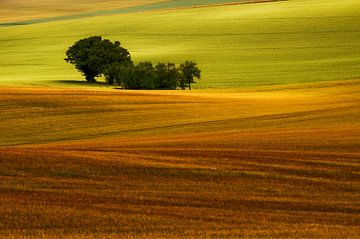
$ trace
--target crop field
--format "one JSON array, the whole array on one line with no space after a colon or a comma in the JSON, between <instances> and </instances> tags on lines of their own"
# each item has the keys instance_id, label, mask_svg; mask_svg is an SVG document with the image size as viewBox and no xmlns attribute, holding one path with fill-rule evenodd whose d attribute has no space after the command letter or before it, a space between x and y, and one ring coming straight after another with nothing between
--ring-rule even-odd
<instances>
[{"instance_id":1,"label":"crop field","mask_svg":"<svg viewBox=\"0 0 360 239\"><path fill-rule=\"evenodd\" d=\"M118 8L122 8L145 5L161 2L161 0L104 0L94 0L90 1L84 0L77 0L75 5L73 0L64 0L60 1L54 0L0 0L0 22L12 22L32 19L37 18L46 18L65 15L72 14L96 11L110 9Z\"/></svg>"},{"instance_id":2,"label":"crop field","mask_svg":"<svg viewBox=\"0 0 360 239\"><path fill-rule=\"evenodd\" d=\"M81 1L76 5L69 1L61 2L40 0L36 1L26 0L26 5L23 1L17 2L7 1L1 6L4 13L0 19L0 26L12 26L33 24L65 20L69 20L99 16L119 14L134 13L149 11L154 11L186 8L203 7L221 5L229 5L248 3L262 3L276 1L282 1L280 0L196 0L153 0L133 1L129 0L115 1L98 1L90 2L85 0ZM22 8L23 12L19 13Z\"/></svg>"},{"instance_id":3,"label":"crop field","mask_svg":"<svg viewBox=\"0 0 360 239\"><path fill-rule=\"evenodd\" d=\"M360 232L360 109L360 80L315 84L307 84L238 91L198 90L191 93L179 91L132 91L89 89L2 88L0 96L0 183L0 236L12 238L25 235L29 238L60 238L64 236L76 238L200 238L357 238Z\"/></svg>"},{"instance_id":4,"label":"crop field","mask_svg":"<svg viewBox=\"0 0 360 239\"><path fill-rule=\"evenodd\" d=\"M353 79L359 76L360 52L360 31L360 4L355 0L336 1L320 0L314 1L293 0L277 2L207 7L104 16L21 26L4 27L0 28L0 54L5 57L0 58L0 85L14 84L31 85L62 85L63 80L81 80L81 75L63 60L66 49L78 39L93 35L101 35L112 40L120 40L124 46L130 50L135 61L149 60L155 62L168 60L178 63L188 59L196 61L203 71L203 80L197 84L197 88L229 88L336 80Z\"/></svg>"},{"instance_id":5,"label":"crop field","mask_svg":"<svg viewBox=\"0 0 360 239\"><path fill-rule=\"evenodd\" d=\"M358 239L360 233L360 5L357 0L290 0L286 1L164 0L76 1L58 1L28 0L16 1L0 0L0 238L76 238L279 238ZM76 41L92 35L99 35L112 40L120 40L123 46L129 49L135 62L147 60L154 62L167 61L179 63L189 59L197 62L203 74L193 90L127 90L106 86L99 77L99 84L87 84L78 71L64 61L66 49Z\"/></svg>"}]
</instances>

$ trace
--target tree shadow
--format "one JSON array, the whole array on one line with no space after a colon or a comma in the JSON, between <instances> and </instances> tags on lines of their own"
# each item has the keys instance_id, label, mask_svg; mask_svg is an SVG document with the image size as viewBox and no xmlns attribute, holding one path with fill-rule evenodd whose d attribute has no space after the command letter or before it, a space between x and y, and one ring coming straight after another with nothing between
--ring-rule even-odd
<instances>
[{"instance_id":1,"label":"tree shadow","mask_svg":"<svg viewBox=\"0 0 360 239\"><path fill-rule=\"evenodd\" d=\"M109 85L105 82L94 82L90 83L83 80L54 80L56 81L51 81L54 83L64 85L80 87L109 87Z\"/></svg>"}]
</instances>

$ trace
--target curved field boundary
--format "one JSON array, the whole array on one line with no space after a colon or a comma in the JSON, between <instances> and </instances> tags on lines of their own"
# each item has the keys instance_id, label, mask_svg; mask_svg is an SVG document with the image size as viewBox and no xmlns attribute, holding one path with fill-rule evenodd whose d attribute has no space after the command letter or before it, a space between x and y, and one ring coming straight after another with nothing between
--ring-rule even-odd
<instances>
[{"instance_id":1,"label":"curved field boundary","mask_svg":"<svg viewBox=\"0 0 360 239\"><path fill-rule=\"evenodd\" d=\"M41 23L56 21L69 20L91 17L107 15L118 14L123 14L140 12L158 10L173 9L178 8L201 7L211 5L239 4L250 3L258 3L276 1L278 0L195 0L191 1L187 0L170 0L170 1L138 6L108 10L103 10L92 12L83 13L68 15L54 17L44 18L39 18L30 20L0 23L0 27L5 27L23 25L27 25Z\"/></svg>"}]
</instances>

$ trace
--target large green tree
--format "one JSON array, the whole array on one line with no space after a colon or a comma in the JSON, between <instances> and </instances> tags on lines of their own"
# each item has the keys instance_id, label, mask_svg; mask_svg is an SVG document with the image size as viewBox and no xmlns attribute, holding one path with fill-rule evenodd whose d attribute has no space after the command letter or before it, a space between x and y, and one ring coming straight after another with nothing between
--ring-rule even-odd
<instances>
[{"instance_id":1,"label":"large green tree","mask_svg":"<svg viewBox=\"0 0 360 239\"><path fill-rule=\"evenodd\" d=\"M191 91L191 83L195 83L194 78L200 79L201 75L201 72L197 66L197 63L190 61L185 61L184 63L179 66L180 75L179 80L179 84L181 88L181 89L185 89L188 86Z\"/></svg>"},{"instance_id":2,"label":"large green tree","mask_svg":"<svg viewBox=\"0 0 360 239\"><path fill-rule=\"evenodd\" d=\"M113 44L109 39L104 39L100 36L94 36L82 39L76 42L67 50L66 55L65 61L75 65L76 69L82 72L88 82L95 82L95 78L105 73L109 65L117 63L118 64L127 66L131 66L133 65L130 54L127 49L121 47L120 41L115 41Z\"/></svg>"},{"instance_id":3,"label":"large green tree","mask_svg":"<svg viewBox=\"0 0 360 239\"><path fill-rule=\"evenodd\" d=\"M157 88L162 89L176 89L177 85L177 81L179 76L179 72L177 67L176 67L174 63L169 63L159 62L155 67L156 72L158 77Z\"/></svg>"}]
</instances>

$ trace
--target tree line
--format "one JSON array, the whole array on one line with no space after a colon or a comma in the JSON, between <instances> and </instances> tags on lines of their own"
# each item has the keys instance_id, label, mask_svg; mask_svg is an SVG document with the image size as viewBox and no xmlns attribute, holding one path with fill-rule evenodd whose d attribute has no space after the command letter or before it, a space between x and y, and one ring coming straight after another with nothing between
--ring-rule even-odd
<instances>
[{"instance_id":1,"label":"tree line","mask_svg":"<svg viewBox=\"0 0 360 239\"><path fill-rule=\"evenodd\" d=\"M179 87L182 89L191 88L191 84L195 82L195 78L200 79L201 72L196 63L191 61L186 61L178 66L170 62L160 62L155 65L148 61L141 62L136 65L132 61L131 56L128 50L122 47L119 41L112 42L108 39L104 39L100 36L94 36L82 39L73 44L66 52L66 56L65 61L74 65L76 69L84 75L87 82L91 83L96 82L95 77L104 76L106 81L110 85L116 84L128 89L175 89Z\"/></svg>"}]
</instances>

